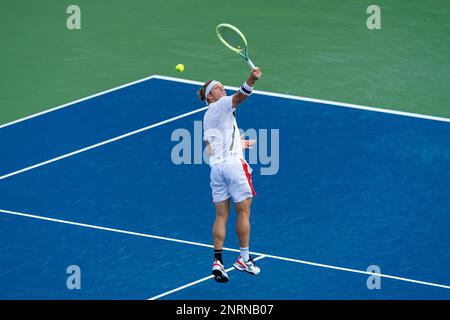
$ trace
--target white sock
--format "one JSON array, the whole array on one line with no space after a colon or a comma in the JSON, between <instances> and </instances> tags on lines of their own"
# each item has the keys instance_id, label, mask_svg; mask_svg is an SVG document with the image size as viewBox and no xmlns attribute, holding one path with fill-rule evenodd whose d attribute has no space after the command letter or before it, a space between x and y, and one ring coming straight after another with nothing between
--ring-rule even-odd
<instances>
[{"instance_id":1,"label":"white sock","mask_svg":"<svg viewBox=\"0 0 450 320\"><path fill-rule=\"evenodd\" d=\"M243 248L241 246L240 251L240 255L244 260L246 263L249 259L249 247Z\"/></svg>"}]
</instances>

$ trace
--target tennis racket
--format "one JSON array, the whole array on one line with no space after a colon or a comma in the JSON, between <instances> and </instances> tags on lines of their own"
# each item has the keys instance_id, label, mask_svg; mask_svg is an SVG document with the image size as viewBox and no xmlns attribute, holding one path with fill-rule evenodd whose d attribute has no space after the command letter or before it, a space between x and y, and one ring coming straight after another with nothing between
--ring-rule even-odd
<instances>
[{"instance_id":1,"label":"tennis racket","mask_svg":"<svg viewBox=\"0 0 450 320\"><path fill-rule=\"evenodd\" d=\"M252 70L255 69L255 66L250 59L248 53L248 46L247 41L245 37L241 31L236 27L232 25L225 23L220 23L216 28L216 32L218 37L223 44L227 47L234 52L238 54L245 60Z\"/></svg>"}]
</instances>

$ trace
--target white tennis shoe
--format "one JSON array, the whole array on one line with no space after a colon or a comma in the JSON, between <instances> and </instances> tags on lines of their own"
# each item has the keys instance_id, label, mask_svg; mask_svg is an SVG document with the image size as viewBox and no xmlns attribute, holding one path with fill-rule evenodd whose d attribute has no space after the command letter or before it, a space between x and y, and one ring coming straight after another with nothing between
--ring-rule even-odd
<instances>
[{"instance_id":1,"label":"white tennis shoe","mask_svg":"<svg viewBox=\"0 0 450 320\"><path fill-rule=\"evenodd\" d=\"M219 282L228 282L229 278L225 269L221 262L215 258L212 270L212 274L214 275L216 281Z\"/></svg>"},{"instance_id":2,"label":"white tennis shoe","mask_svg":"<svg viewBox=\"0 0 450 320\"><path fill-rule=\"evenodd\" d=\"M240 255L234 264L234 268L240 271L244 271L250 274L255 275L259 274L260 272L260 268L256 266L252 257L247 261L244 261L244 260Z\"/></svg>"}]
</instances>

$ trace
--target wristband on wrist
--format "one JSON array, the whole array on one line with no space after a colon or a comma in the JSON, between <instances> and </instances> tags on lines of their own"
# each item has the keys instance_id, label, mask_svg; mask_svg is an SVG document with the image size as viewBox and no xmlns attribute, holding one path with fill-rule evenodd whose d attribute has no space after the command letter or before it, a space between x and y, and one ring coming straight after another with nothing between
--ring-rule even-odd
<instances>
[{"instance_id":1,"label":"wristband on wrist","mask_svg":"<svg viewBox=\"0 0 450 320\"><path fill-rule=\"evenodd\" d=\"M244 82L239 91L243 94L247 96L248 96L252 93L253 87L251 87L245 82Z\"/></svg>"}]
</instances>

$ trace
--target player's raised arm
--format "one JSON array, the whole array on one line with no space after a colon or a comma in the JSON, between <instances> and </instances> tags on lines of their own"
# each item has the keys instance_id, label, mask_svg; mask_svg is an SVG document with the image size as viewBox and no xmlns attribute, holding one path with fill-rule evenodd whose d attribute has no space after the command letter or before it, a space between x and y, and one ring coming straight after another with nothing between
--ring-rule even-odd
<instances>
[{"instance_id":1,"label":"player's raised arm","mask_svg":"<svg viewBox=\"0 0 450 320\"><path fill-rule=\"evenodd\" d=\"M233 108L235 108L250 95L252 91L256 81L260 78L262 74L261 70L257 67L255 67L252 71L248 78L244 83L240 89L233 95L232 100L232 104Z\"/></svg>"}]
</instances>

